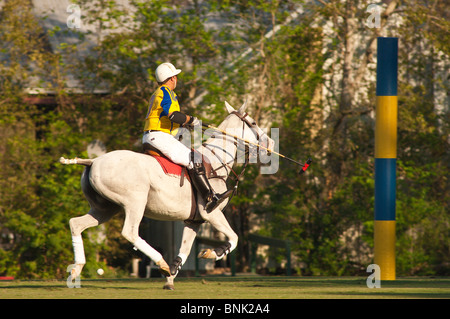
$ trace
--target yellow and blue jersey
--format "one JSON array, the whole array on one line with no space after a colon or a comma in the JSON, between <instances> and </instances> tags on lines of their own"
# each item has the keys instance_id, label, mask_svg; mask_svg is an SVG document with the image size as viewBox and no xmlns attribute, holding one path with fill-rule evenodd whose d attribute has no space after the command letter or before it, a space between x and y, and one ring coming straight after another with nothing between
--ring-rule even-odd
<instances>
[{"instance_id":1,"label":"yellow and blue jersey","mask_svg":"<svg viewBox=\"0 0 450 319\"><path fill-rule=\"evenodd\" d=\"M145 120L144 131L155 130L165 132L170 134L175 135L180 125L169 120L168 115L175 111L180 111L180 108L177 97L174 91L169 88L165 85L162 85L154 92L150 99L149 108Z\"/></svg>"}]
</instances>

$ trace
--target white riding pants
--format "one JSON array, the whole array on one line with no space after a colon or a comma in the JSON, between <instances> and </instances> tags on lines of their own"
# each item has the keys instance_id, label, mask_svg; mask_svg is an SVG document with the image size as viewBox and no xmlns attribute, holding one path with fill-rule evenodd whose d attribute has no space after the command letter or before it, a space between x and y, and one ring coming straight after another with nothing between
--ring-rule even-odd
<instances>
[{"instance_id":1,"label":"white riding pants","mask_svg":"<svg viewBox=\"0 0 450 319\"><path fill-rule=\"evenodd\" d=\"M144 134L142 139L142 143L148 143L160 151L175 163L186 167L191 168L192 164L190 164L191 160L191 150L179 141L173 136L167 133L159 131L152 131Z\"/></svg>"}]
</instances>

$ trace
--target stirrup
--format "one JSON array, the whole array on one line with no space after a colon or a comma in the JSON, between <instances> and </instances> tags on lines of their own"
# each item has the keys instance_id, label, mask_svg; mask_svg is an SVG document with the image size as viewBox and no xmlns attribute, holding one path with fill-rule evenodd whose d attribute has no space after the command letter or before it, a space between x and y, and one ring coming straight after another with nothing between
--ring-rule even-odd
<instances>
[{"instance_id":1,"label":"stirrup","mask_svg":"<svg viewBox=\"0 0 450 319\"><path fill-rule=\"evenodd\" d=\"M206 211L209 213L213 211L216 208L225 200L232 195L233 191L234 190L228 190L221 194L214 194L210 197L212 197L207 203L205 206Z\"/></svg>"}]
</instances>

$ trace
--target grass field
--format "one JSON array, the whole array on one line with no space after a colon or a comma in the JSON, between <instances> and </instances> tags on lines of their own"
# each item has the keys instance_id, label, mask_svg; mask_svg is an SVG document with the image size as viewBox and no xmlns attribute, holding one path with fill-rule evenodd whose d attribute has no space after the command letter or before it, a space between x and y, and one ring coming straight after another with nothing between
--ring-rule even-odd
<instances>
[{"instance_id":1,"label":"grass field","mask_svg":"<svg viewBox=\"0 0 450 319\"><path fill-rule=\"evenodd\" d=\"M279 299L403 299L418 298L423 299L450 298L450 278L432 278L422 277L400 278L394 281L381 281L381 288L368 288L366 284L366 278L358 277L299 277L238 275L234 277L228 276L210 276L190 278L177 278L175 284L175 290L169 291L161 289L164 283L164 278L136 279L109 279L81 280L81 288L68 289L65 281L23 281L19 280L7 281L0 281L0 299L134 299Z\"/></svg>"}]
</instances>

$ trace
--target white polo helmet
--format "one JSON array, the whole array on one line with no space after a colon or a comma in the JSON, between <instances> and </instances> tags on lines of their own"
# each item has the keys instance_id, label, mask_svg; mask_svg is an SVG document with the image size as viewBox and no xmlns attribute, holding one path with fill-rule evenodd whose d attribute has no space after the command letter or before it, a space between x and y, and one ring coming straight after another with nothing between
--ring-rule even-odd
<instances>
[{"instance_id":1,"label":"white polo helmet","mask_svg":"<svg viewBox=\"0 0 450 319\"><path fill-rule=\"evenodd\" d=\"M169 78L173 76L178 75L181 71L180 69L176 69L174 65L170 63L166 62L159 65L156 69L155 74L157 82L163 82Z\"/></svg>"}]
</instances>

